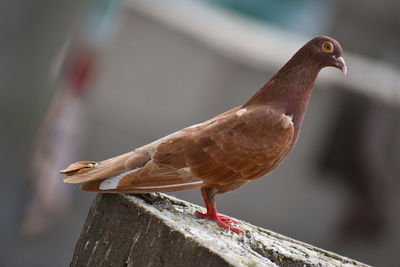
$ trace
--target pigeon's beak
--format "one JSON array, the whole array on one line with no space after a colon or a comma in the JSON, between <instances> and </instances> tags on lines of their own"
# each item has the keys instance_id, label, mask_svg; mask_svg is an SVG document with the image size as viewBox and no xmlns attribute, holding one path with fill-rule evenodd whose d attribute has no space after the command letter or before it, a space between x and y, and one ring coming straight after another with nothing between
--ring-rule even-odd
<instances>
[{"instance_id":1,"label":"pigeon's beak","mask_svg":"<svg viewBox=\"0 0 400 267\"><path fill-rule=\"evenodd\" d=\"M344 60L343 57L340 57L336 58L336 64L337 68L339 68L346 76L347 70L347 68Z\"/></svg>"}]
</instances>

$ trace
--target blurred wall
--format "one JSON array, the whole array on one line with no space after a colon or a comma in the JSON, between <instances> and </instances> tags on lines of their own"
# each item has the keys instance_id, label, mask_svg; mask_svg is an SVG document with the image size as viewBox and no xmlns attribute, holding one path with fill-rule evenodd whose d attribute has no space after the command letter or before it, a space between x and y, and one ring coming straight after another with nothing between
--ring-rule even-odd
<instances>
[{"instance_id":1,"label":"blurred wall","mask_svg":"<svg viewBox=\"0 0 400 267\"><path fill-rule=\"evenodd\" d=\"M387 0L383 1L371 0L356 0L352 1L340 0L336 2L332 18L332 22L327 30L339 39L344 40L346 46L350 50L384 60L400 68L400 50L399 52L400 36L399 32L400 24L400 18L398 14L400 9L400 2L395 0Z\"/></svg>"}]
</instances>

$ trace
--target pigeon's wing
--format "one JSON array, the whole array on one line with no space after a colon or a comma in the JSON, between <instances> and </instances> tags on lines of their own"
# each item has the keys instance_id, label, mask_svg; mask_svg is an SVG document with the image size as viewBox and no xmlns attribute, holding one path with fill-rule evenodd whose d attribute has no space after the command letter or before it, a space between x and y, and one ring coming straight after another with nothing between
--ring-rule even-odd
<instances>
[{"instance_id":1,"label":"pigeon's wing","mask_svg":"<svg viewBox=\"0 0 400 267\"><path fill-rule=\"evenodd\" d=\"M187 168L193 176L205 181L203 186L210 186L221 185L258 178L278 166L287 154L293 140L294 128L290 117L264 106L250 109L237 109L232 112L223 114L214 120L182 130L187 134L174 137L158 146L153 156L153 160L156 164L176 168Z\"/></svg>"}]
</instances>

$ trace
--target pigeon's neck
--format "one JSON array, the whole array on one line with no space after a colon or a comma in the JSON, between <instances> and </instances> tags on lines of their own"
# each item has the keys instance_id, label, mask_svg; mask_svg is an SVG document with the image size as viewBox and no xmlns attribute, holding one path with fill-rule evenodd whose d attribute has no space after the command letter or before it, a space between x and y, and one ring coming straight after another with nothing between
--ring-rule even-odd
<instances>
[{"instance_id":1,"label":"pigeon's neck","mask_svg":"<svg viewBox=\"0 0 400 267\"><path fill-rule=\"evenodd\" d=\"M272 106L287 115L293 115L293 120L296 128L300 129L303 119L316 78L321 68L318 64L311 60L302 60L303 58L302 54L296 54L287 64L283 66L281 70L276 74L245 104L245 106L256 105L265 105Z\"/></svg>"}]
</instances>

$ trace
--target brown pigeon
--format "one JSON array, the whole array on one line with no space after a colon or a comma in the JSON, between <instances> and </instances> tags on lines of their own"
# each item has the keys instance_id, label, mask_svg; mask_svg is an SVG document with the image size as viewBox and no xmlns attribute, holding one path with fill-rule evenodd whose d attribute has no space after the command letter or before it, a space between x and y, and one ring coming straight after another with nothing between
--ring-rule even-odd
<instances>
[{"instance_id":1,"label":"brown pigeon","mask_svg":"<svg viewBox=\"0 0 400 267\"><path fill-rule=\"evenodd\" d=\"M63 182L70 183L83 183L81 190L104 193L134 193L167 192L200 187L207 209L206 213L195 212L197 216L215 221L221 226L237 233L243 232L232 225L238 222L228 217L216 214L215 196L238 188L249 181L260 177L270 172L282 163L292 150L297 140L314 83L320 70L329 66L336 67L346 74L347 69L342 56L342 48L336 40L326 36L318 36L307 43L251 98L243 105L230 110L204 122L188 127L122 155L99 162L81 161L72 164L60 172L67 175Z\"/></svg>"}]
</instances>

